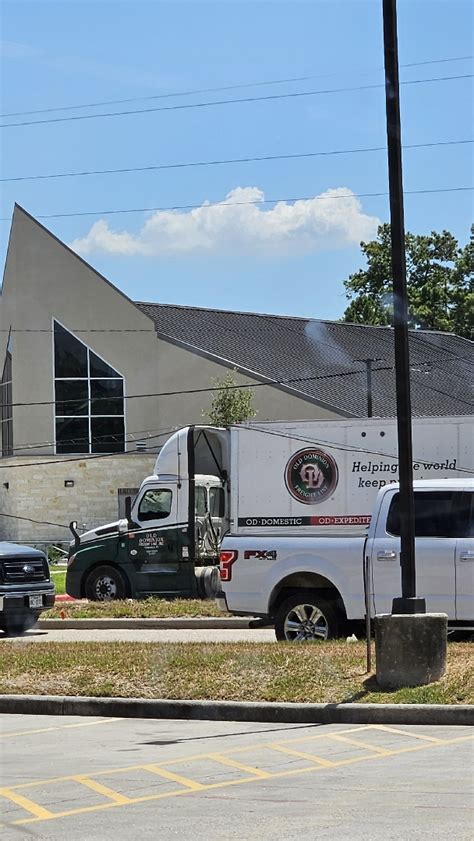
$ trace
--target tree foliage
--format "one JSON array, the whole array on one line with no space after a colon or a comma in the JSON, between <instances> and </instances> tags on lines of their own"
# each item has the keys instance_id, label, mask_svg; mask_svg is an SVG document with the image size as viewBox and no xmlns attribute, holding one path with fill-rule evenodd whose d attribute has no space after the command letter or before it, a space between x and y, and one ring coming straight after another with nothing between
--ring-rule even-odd
<instances>
[{"instance_id":1,"label":"tree foliage","mask_svg":"<svg viewBox=\"0 0 474 841\"><path fill-rule=\"evenodd\" d=\"M424 236L405 233L409 327L452 332L470 339L474 334L474 225L471 229L471 240L463 249L449 231L435 232ZM376 240L361 243L361 249L367 260L367 267L349 276L345 283L347 297L351 302L344 313L343 320L347 322L376 325L391 325L393 317L390 224L379 226Z\"/></svg>"},{"instance_id":2,"label":"tree foliage","mask_svg":"<svg viewBox=\"0 0 474 841\"><path fill-rule=\"evenodd\" d=\"M238 388L234 374L229 371L224 377L212 379L216 389L211 398L211 405L208 411L203 411L203 415L213 426L227 427L233 424L244 422L253 418L257 413L252 404L254 393L250 388Z\"/></svg>"}]
</instances>

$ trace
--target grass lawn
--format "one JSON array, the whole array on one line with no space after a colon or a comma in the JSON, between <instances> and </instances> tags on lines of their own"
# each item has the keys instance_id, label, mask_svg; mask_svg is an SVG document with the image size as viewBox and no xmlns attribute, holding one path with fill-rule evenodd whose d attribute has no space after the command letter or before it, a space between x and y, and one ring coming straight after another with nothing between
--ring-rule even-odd
<instances>
[{"instance_id":1,"label":"grass lawn","mask_svg":"<svg viewBox=\"0 0 474 841\"><path fill-rule=\"evenodd\" d=\"M151 598L142 600L126 600L107 602L60 602L52 609L42 613L41 619L59 618L62 612L67 619L100 618L159 618L182 617L220 617L228 615L219 610L213 600L183 599L168 600L160 598Z\"/></svg>"},{"instance_id":2,"label":"grass lawn","mask_svg":"<svg viewBox=\"0 0 474 841\"><path fill-rule=\"evenodd\" d=\"M50 569L51 578L55 585L55 590L57 595L65 593L65 585L66 569L63 567L58 568L51 564Z\"/></svg>"},{"instance_id":3,"label":"grass lawn","mask_svg":"<svg viewBox=\"0 0 474 841\"><path fill-rule=\"evenodd\" d=\"M365 644L340 641L302 645L283 643L170 643L166 644L117 642L99 643L22 643L2 641L0 668L0 693L194 699L311 702L439 703L448 704L474 703L474 670L472 643L452 643L448 644L448 671L441 680L429 686L388 691L377 689L373 676L365 675Z\"/></svg>"}]
</instances>

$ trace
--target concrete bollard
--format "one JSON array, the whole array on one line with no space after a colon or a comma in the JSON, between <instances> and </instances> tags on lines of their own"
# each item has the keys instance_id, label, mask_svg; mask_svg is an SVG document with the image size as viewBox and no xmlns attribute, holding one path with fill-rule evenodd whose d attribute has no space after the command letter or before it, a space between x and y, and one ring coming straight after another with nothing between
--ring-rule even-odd
<instances>
[{"instance_id":1,"label":"concrete bollard","mask_svg":"<svg viewBox=\"0 0 474 841\"><path fill-rule=\"evenodd\" d=\"M428 614L402 614L389 614L376 616L374 620L376 661L376 682L382 688L398 688L406 686L418 686L428 684L441 678L446 669L447 643L447 614Z\"/></svg>"}]
</instances>

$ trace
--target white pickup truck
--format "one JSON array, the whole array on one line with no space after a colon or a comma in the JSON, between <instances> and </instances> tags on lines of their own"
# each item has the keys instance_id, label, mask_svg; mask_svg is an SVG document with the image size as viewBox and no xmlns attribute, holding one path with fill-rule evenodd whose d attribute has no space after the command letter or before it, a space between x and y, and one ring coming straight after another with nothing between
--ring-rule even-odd
<instances>
[{"instance_id":1,"label":"white pickup truck","mask_svg":"<svg viewBox=\"0 0 474 841\"><path fill-rule=\"evenodd\" d=\"M277 640L298 641L329 638L345 633L352 624L364 619L367 604L372 615L390 612L393 597L401 595L399 504L399 484L387 484L378 492L367 536L315 536L274 534L254 537L247 534L228 534L222 541L220 557L220 578L222 591L216 596L220 607L234 614L260 617L268 624L274 624ZM447 613L449 626L465 630L474 628L474 479L421 480L414 482L417 594L426 598L426 611Z\"/></svg>"}]
</instances>

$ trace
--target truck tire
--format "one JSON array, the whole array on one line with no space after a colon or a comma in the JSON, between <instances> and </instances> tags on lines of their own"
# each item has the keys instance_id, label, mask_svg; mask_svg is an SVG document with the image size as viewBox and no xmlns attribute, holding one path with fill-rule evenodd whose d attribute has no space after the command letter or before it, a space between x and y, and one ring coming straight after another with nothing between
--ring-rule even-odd
<instances>
[{"instance_id":1,"label":"truck tire","mask_svg":"<svg viewBox=\"0 0 474 841\"><path fill-rule=\"evenodd\" d=\"M198 596L202 599L214 599L219 587L218 570L218 566L207 566L205 567L196 567L195 570Z\"/></svg>"},{"instance_id":2,"label":"truck tire","mask_svg":"<svg viewBox=\"0 0 474 841\"><path fill-rule=\"evenodd\" d=\"M124 578L117 568L109 565L102 565L92 570L87 577L84 590L86 598L92 601L108 601L124 599L126 597L127 589Z\"/></svg>"},{"instance_id":3,"label":"truck tire","mask_svg":"<svg viewBox=\"0 0 474 841\"><path fill-rule=\"evenodd\" d=\"M338 636L338 619L337 614L332 605L321 598L318 593L306 590L301 590L288 597L279 607L275 617L275 631L276 639L280 641L295 642L323 641Z\"/></svg>"},{"instance_id":4,"label":"truck tire","mask_svg":"<svg viewBox=\"0 0 474 841\"><path fill-rule=\"evenodd\" d=\"M4 613L0 620L0 628L8 637L20 636L35 625L39 618L40 614L32 611L22 611L20 612Z\"/></svg>"}]
</instances>

